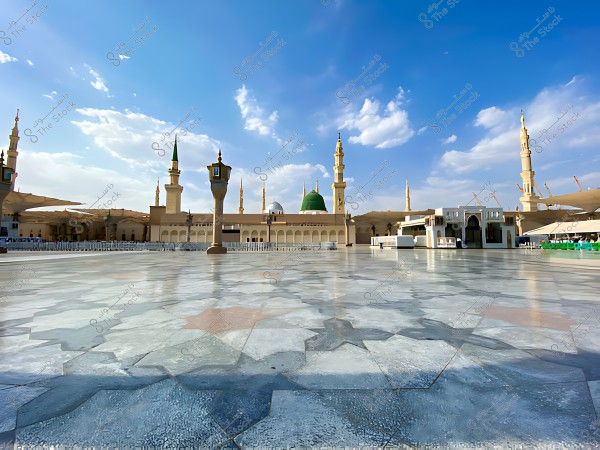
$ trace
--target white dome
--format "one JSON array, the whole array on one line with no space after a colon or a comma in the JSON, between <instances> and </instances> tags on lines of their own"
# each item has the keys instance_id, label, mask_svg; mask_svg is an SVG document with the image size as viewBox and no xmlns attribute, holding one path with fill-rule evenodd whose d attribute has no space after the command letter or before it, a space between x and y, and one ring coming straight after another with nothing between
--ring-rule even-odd
<instances>
[{"instance_id":1,"label":"white dome","mask_svg":"<svg viewBox=\"0 0 600 450\"><path fill-rule=\"evenodd\" d=\"M272 203L268 205L266 210L265 213L274 214L284 214L284 210L281 204L276 201L273 201Z\"/></svg>"}]
</instances>

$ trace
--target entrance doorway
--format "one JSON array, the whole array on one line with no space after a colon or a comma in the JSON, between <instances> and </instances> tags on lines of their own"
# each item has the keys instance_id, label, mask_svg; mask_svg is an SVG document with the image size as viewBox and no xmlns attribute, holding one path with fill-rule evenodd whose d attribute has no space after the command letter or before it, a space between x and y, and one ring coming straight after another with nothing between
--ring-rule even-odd
<instances>
[{"instance_id":1,"label":"entrance doorway","mask_svg":"<svg viewBox=\"0 0 600 450\"><path fill-rule=\"evenodd\" d=\"M475 215L471 215L467 221L467 225L465 231L465 237L469 248L482 248L482 231L480 225L479 219Z\"/></svg>"}]
</instances>

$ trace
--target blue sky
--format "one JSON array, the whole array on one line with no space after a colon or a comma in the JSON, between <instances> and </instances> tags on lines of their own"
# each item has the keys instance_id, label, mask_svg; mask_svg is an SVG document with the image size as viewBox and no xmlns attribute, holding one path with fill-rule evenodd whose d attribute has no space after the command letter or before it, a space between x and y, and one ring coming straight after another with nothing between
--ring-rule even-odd
<instances>
[{"instance_id":1,"label":"blue sky","mask_svg":"<svg viewBox=\"0 0 600 450\"><path fill-rule=\"evenodd\" d=\"M594 2L507 1L502 4L461 0L395 2L342 0L179 2L106 1L14 2L3 6L0 26L0 82L4 88L0 124L9 135L16 108L20 108L20 136L17 187L22 191L82 202L89 207L110 183L120 196L114 206L146 212L153 203L157 176L162 186L167 183L170 149L159 139L176 128L183 190L182 208L205 213L212 205L206 166L214 161L220 145L225 163L234 167L224 211L237 212L239 179L243 178L246 213L259 212L261 180L266 180L267 201L278 200L290 214L299 210L303 181L310 191L317 179L330 211L335 144L340 132L345 154L347 193L354 205L346 208L355 215L374 210L404 210L404 179L409 178L413 210L472 203L474 190L486 206L497 206L488 194L493 191L503 207L513 210L518 203L520 109L524 110L529 133L538 146L531 157L540 189L546 181L555 195L575 191L574 174L586 188L600 187L600 105L599 64L594 44L600 41L600 10ZM37 129L52 124L43 134Z\"/></svg>"}]
</instances>

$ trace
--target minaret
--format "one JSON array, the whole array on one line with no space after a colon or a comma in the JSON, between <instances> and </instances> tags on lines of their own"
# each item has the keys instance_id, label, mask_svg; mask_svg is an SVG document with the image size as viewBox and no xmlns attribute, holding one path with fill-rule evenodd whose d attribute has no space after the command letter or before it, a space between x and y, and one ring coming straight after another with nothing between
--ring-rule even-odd
<instances>
[{"instance_id":1,"label":"minaret","mask_svg":"<svg viewBox=\"0 0 600 450\"><path fill-rule=\"evenodd\" d=\"M344 181L343 172L345 167L343 163L343 156L344 156L340 133L338 133L338 139L334 155L335 159L334 172L334 183L332 184L333 194L333 214L344 214L345 208L345 195L344 195L346 184Z\"/></svg>"},{"instance_id":2,"label":"minaret","mask_svg":"<svg viewBox=\"0 0 600 450\"><path fill-rule=\"evenodd\" d=\"M159 177L157 177L157 184L155 194L155 206L157 206L157 208L160 204L160 194L159 181Z\"/></svg>"},{"instance_id":3,"label":"minaret","mask_svg":"<svg viewBox=\"0 0 600 450\"><path fill-rule=\"evenodd\" d=\"M262 187L262 201L261 214L265 213L266 205L266 195L265 184L263 180Z\"/></svg>"},{"instance_id":4,"label":"minaret","mask_svg":"<svg viewBox=\"0 0 600 450\"><path fill-rule=\"evenodd\" d=\"M538 211L538 203L534 201L541 198L535 194L534 188L535 184L534 177L535 173L532 169L531 156L531 152L529 148L529 138L525 124L523 112L521 110L521 123L522 123L520 135L521 151L520 153L522 166L521 176L523 185L523 195L520 199L523 206L523 211Z\"/></svg>"},{"instance_id":5,"label":"minaret","mask_svg":"<svg viewBox=\"0 0 600 450\"><path fill-rule=\"evenodd\" d=\"M165 185L166 193L166 214L176 214L181 212L181 194L183 190L183 186L179 185L179 179L180 171L178 168L177 137L176 135L174 146L170 170L169 168L170 183Z\"/></svg>"},{"instance_id":6,"label":"minaret","mask_svg":"<svg viewBox=\"0 0 600 450\"><path fill-rule=\"evenodd\" d=\"M19 134L18 126L19 116L19 111L17 108L17 112L15 118L15 124L9 137L10 141L9 148L7 152L7 159L6 166L12 168L14 173L12 178L10 190L14 192L14 186L17 175L16 167L18 154L17 147L18 149Z\"/></svg>"},{"instance_id":7,"label":"minaret","mask_svg":"<svg viewBox=\"0 0 600 450\"><path fill-rule=\"evenodd\" d=\"M239 200L239 205L238 212L239 214L243 214L244 210L243 205L243 192L242 179L240 179L240 183Z\"/></svg>"},{"instance_id":8,"label":"minaret","mask_svg":"<svg viewBox=\"0 0 600 450\"><path fill-rule=\"evenodd\" d=\"M405 198L405 211L407 212L411 211L410 204L410 190L408 182L408 179L406 179Z\"/></svg>"}]
</instances>

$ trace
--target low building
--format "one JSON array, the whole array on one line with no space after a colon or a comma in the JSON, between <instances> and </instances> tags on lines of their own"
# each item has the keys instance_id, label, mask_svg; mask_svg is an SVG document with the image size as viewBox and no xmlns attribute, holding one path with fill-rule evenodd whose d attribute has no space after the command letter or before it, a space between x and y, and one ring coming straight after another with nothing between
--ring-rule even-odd
<instances>
[{"instance_id":1,"label":"low building","mask_svg":"<svg viewBox=\"0 0 600 450\"><path fill-rule=\"evenodd\" d=\"M502 208L489 208L482 206L460 206L456 208L436 208L434 214L417 217L408 217L406 221L400 223L399 235L410 235L417 236L422 235L421 228L425 227L426 244L427 248L448 248L451 243L459 240L470 248L512 248L515 235L515 225L513 216L504 214Z\"/></svg>"}]
</instances>

